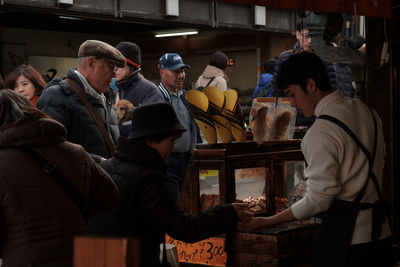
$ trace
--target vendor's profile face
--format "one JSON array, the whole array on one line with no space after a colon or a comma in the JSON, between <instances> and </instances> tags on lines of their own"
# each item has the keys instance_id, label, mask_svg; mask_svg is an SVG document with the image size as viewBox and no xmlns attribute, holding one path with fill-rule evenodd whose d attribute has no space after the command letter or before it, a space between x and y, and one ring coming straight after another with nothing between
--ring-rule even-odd
<instances>
[{"instance_id":1,"label":"vendor's profile face","mask_svg":"<svg viewBox=\"0 0 400 267\"><path fill-rule=\"evenodd\" d=\"M148 142L148 145L153 148L156 149L164 160L173 152L174 148L175 141L178 137L177 135L173 135L166 138L165 138L159 142Z\"/></svg>"},{"instance_id":2,"label":"vendor's profile face","mask_svg":"<svg viewBox=\"0 0 400 267\"><path fill-rule=\"evenodd\" d=\"M300 85L291 85L284 90L285 93L289 98L291 102L291 106L296 108L297 111L301 113L306 117L310 117L313 115L315 107L314 101L314 97L308 92L303 91Z\"/></svg>"}]
</instances>

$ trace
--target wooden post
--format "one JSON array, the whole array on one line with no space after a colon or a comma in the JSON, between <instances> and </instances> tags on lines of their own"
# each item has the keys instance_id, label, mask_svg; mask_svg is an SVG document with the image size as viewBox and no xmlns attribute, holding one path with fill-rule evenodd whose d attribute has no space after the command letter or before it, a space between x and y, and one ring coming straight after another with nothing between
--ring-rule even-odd
<instances>
[{"instance_id":1,"label":"wooden post","mask_svg":"<svg viewBox=\"0 0 400 267\"><path fill-rule=\"evenodd\" d=\"M105 267L140 267L140 243L139 239L123 238L91 237L92 236L80 236L74 238L74 267L96 267L100 266Z\"/></svg>"},{"instance_id":2,"label":"wooden post","mask_svg":"<svg viewBox=\"0 0 400 267\"><path fill-rule=\"evenodd\" d=\"M385 165L382 186L383 198L394 205L393 187L394 189L394 170L396 165L394 161L394 138L399 138L394 135L394 123L399 123L394 120L394 105L397 105L398 100L393 97L392 76L392 60L380 66L383 44L385 40L390 44L392 38L391 25L390 20L386 22L382 19L370 17L366 17L366 36L367 58L368 65L366 69L366 80L365 84L366 96L365 102L373 107L378 113L382 119L386 149ZM396 236L399 236L397 228L393 227ZM388 52L391 54L389 46ZM398 26L395 23L393 27Z\"/></svg>"}]
</instances>

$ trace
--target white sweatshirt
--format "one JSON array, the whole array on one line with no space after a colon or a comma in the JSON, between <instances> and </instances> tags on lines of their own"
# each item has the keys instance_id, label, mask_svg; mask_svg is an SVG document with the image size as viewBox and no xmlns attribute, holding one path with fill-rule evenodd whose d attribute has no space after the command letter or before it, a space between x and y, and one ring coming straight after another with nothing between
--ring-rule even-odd
<instances>
[{"instance_id":1,"label":"white sweatshirt","mask_svg":"<svg viewBox=\"0 0 400 267\"><path fill-rule=\"evenodd\" d=\"M302 139L301 148L308 166L306 170L307 186L307 193L303 199L292 206L292 210L295 217L300 220L305 219L327 210L335 198L349 201L353 201L365 183L368 177L369 182L364 196L360 202L373 202L378 199L376 191L372 181L368 176L368 160L364 154L349 135L340 127L332 122L318 118ZM367 106L358 99L344 97L339 91L335 91L326 96L317 104L314 113L317 117L323 114L332 116L340 120L352 130L361 142L372 154L374 141L374 124L372 116ZM352 240L352 244L371 242L372 208L359 212ZM377 123L377 147L373 170L380 185L382 182L382 170L384 166L385 147L381 120L376 112L374 113ZM391 235L387 219L382 228L381 239Z\"/></svg>"}]
</instances>

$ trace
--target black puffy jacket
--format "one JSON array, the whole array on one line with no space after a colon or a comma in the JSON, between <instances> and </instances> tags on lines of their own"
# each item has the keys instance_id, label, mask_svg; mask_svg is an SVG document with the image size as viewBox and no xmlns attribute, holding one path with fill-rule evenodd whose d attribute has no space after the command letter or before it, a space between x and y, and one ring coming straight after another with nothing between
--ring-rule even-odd
<instances>
[{"instance_id":1,"label":"black puffy jacket","mask_svg":"<svg viewBox=\"0 0 400 267\"><path fill-rule=\"evenodd\" d=\"M67 131L67 141L82 145L85 150L92 155L95 160L99 162L99 156L108 158L112 156L97 125L84 104L67 81L63 78L54 80L49 83L37 102L37 107L51 117L63 124ZM119 132L115 107L113 106L116 96L111 90L104 94L106 97L106 107L104 107L100 101L87 94L89 100L92 104L94 109L99 116L114 143L118 140ZM67 73L67 77L73 79L79 86L83 87L82 83L72 67Z\"/></svg>"},{"instance_id":2,"label":"black puffy jacket","mask_svg":"<svg viewBox=\"0 0 400 267\"><path fill-rule=\"evenodd\" d=\"M329 62L331 63L325 63L331 86L333 90L339 90L344 96L353 97L354 97L355 91L355 90L352 84L351 69L349 65L348 64L333 62Z\"/></svg>"},{"instance_id":3,"label":"black puffy jacket","mask_svg":"<svg viewBox=\"0 0 400 267\"><path fill-rule=\"evenodd\" d=\"M352 87L351 72L350 66L348 64L344 64L332 62L324 62L327 72L332 90L339 90L345 96L354 97L354 88ZM281 53L275 65L273 79L272 83L273 87L273 97L285 97L285 94L281 88L277 88L276 81L277 76L280 70L281 65L292 55L297 52L301 52L302 51L298 42L297 42L292 50L288 50ZM307 118L302 114L298 112L296 116L296 126L305 126L309 127L313 124L315 120L315 116Z\"/></svg>"},{"instance_id":4,"label":"black puffy jacket","mask_svg":"<svg viewBox=\"0 0 400 267\"><path fill-rule=\"evenodd\" d=\"M159 249L165 233L176 239L187 242L194 242L226 232L232 232L236 227L237 218L233 206L229 204L221 205L195 215L184 213L176 204L166 183L165 164L158 152L154 149L142 143L121 137L118 142L117 151L111 159L104 161L101 165L112 177L118 188L120 197L116 208L93 218L89 219L89 232L98 235L124 236L137 237L141 242L141 266L159 266Z\"/></svg>"},{"instance_id":5,"label":"black puffy jacket","mask_svg":"<svg viewBox=\"0 0 400 267\"><path fill-rule=\"evenodd\" d=\"M352 85L351 69L348 64L333 62L328 62L324 61L326 69L329 79L332 90L338 90L345 96L353 97L355 92L355 91ZM282 52L276 62L274 69L274 73L272 85L273 85L273 96L277 97L281 97L285 96L284 92L276 86L276 79L278 74L280 70L281 65L292 55L297 52L301 52L302 51L300 47L298 41L293 49Z\"/></svg>"},{"instance_id":6,"label":"black puffy jacket","mask_svg":"<svg viewBox=\"0 0 400 267\"><path fill-rule=\"evenodd\" d=\"M164 102L164 98L160 91L156 85L145 78L138 72L133 74L132 74L122 81L117 83L119 89L119 93L120 99L125 99L129 101L136 107L140 106L144 104L159 102Z\"/></svg>"}]
</instances>

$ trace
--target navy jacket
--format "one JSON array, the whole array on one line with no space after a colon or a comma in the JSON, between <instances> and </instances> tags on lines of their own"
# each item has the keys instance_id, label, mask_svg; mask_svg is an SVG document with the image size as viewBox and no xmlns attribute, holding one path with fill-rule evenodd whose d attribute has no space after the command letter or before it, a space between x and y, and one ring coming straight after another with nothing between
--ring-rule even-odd
<instances>
[{"instance_id":1,"label":"navy jacket","mask_svg":"<svg viewBox=\"0 0 400 267\"><path fill-rule=\"evenodd\" d=\"M101 133L92 117L84 104L69 83L64 79L54 79L49 83L37 102L37 107L49 116L63 124L67 131L67 141L82 145L85 150L90 153L98 163L100 157L107 158L111 157L111 153ZM111 90L104 94L106 97L106 105L105 107L95 98L87 94L89 100L103 123L105 128L110 135L115 144L118 139L119 132L116 113L114 105L116 96ZM66 76L72 79L82 88L83 86L79 78L71 67Z\"/></svg>"},{"instance_id":2,"label":"navy jacket","mask_svg":"<svg viewBox=\"0 0 400 267\"><path fill-rule=\"evenodd\" d=\"M138 107L144 104L159 102L164 102L164 98L160 91L156 85L145 78L138 72L136 72L127 77L126 79L117 83L119 89L119 93L120 99L125 99L129 101L136 107Z\"/></svg>"}]
</instances>

